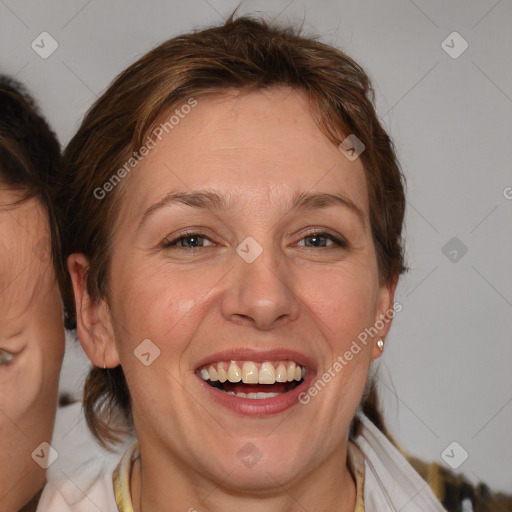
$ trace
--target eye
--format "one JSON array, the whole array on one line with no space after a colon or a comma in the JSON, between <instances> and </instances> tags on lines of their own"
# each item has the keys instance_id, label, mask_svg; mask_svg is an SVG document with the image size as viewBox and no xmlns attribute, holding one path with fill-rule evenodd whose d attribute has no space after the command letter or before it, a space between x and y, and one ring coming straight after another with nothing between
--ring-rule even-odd
<instances>
[{"instance_id":1,"label":"eye","mask_svg":"<svg viewBox=\"0 0 512 512\"><path fill-rule=\"evenodd\" d=\"M6 351L2 349L0 349L0 366L2 365L6 365L12 362L13 359L15 358L15 354Z\"/></svg>"},{"instance_id":2,"label":"eye","mask_svg":"<svg viewBox=\"0 0 512 512\"><path fill-rule=\"evenodd\" d=\"M166 238L162 243L162 248L171 248L181 250L191 249L191 250L211 247L215 245L210 239L203 234L198 232L189 232L170 239ZM310 241L303 244L299 243L296 245L301 245L308 248L344 248L348 247L348 243L342 238L334 235L328 232L317 229L305 234L301 240Z\"/></svg>"},{"instance_id":3,"label":"eye","mask_svg":"<svg viewBox=\"0 0 512 512\"><path fill-rule=\"evenodd\" d=\"M345 248L348 246L347 241L343 239L335 236L325 231L315 230L317 231L312 231L304 236L301 240L310 240L310 245L305 244L297 244L302 245L308 248ZM330 246L327 242L331 242Z\"/></svg>"},{"instance_id":4,"label":"eye","mask_svg":"<svg viewBox=\"0 0 512 512\"><path fill-rule=\"evenodd\" d=\"M161 245L166 248L174 247L178 249L194 249L204 247L208 247L214 244L205 236L200 233L190 232L170 240L166 238ZM209 241L209 245L205 245L205 241Z\"/></svg>"}]
</instances>

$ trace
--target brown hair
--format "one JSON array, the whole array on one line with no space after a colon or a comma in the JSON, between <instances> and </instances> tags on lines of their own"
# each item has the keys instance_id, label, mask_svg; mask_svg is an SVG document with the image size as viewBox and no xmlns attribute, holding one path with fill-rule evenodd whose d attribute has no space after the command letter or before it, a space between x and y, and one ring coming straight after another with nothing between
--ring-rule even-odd
<instances>
[{"instance_id":1,"label":"brown hair","mask_svg":"<svg viewBox=\"0 0 512 512\"><path fill-rule=\"evenodd\" d=\"M360 66L343 52L302 34L294 28L283 28L246 16L235 19L233 14L223 25L175 37L153 49L119 75L88 112L80 128L64 152L64 162L70 178L64 257L72 253L83 253L89 260L87 287L93 299L108 298L108 277L110 242L123 182L99 200L96 193L132 155L137 152L164 113L192 98L233 90L244 92L282 86L303 91L308 95L312 112L321 130L337 145L349 134L355 134L367 147L361 155L368 183L371 224L381 281L389 282L405 271L401 235L405 205L403 179L391 140L379 122L374 107L374 93L367 75ZM88 426L101 443L114 442L121 431L113 426L113 418L120 412L130 421L130 397L122 367L111 370L92 368L85 385L84 404ZM364 407L379 421L375 390L371 384ZM68 316L74 321L74 306L68 303Z\"/></svg>"},{"instance_id":2,"label":"brown hair","mask_svg":"<svg viewBox=\"0 0 512 512\"><path fill-rule=\"evenodd\" d=\"M62 224L64 217L64 204L61 197L63 183L61 153L57 138L39 111L34 101L22 84L7 76L1 75L0 83L0 180L11 188L19 190L23 193L21 200L12 205L19 204L35 196L44 208L48 217L51 241L51 255L62 295L68 295L63 299L67 304L72 299L72 292L68 285L67 270L61 255L62 250L61 243ZM70 328L73 326L67 323L66 327Z\"/></svg>"}]
</instances>

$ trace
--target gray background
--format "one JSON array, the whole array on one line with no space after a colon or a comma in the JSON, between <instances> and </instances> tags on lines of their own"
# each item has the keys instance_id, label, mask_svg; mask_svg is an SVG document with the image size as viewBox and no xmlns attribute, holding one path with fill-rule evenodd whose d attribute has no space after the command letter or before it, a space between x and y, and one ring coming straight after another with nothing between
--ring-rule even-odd
<instances>
[{"instance_id":1,"label":"gray background","mask_svg":"<svg viewBox=\"0 0 512 512\"><path fill-rule=\"evenodd\" d=\"M510 64L512 4L507 0L449 1L404 0L388 1L283 1L243 1L239 13L258 12L282 22L304 23L306 32L318 34L323 41L346 50L366 69L374 81L379 116L394 139L408 183L408 204L406 220L407 258L412 271L401 279L396 297L404 309L396 316L380 367L380 385L388 424L405 449L427 460L436 460L445 466L441 453L455 440L460 444L448 450L450 464L459 464L466 450L470 456L458 468L474 483L482 479L496 490L512 491L512 343L512 244L511 240L512 198L511 148L512 76ZM29 87L64 145L72 135L88 107L120 71L158 43L181 32L221 22L238 3L230 0L150 1L48 0L44 2L0 0L0 71L13 75ZM63 371L63 388L78 392L87 364L71 340ZM58 42L57 50L44 60L30 46L44 30ZM470 46L457 58L450 57L441 44L455 30ZM452 37L443 46L453 53L461 49L462 40Z\"/></svg>"}]
</instances>

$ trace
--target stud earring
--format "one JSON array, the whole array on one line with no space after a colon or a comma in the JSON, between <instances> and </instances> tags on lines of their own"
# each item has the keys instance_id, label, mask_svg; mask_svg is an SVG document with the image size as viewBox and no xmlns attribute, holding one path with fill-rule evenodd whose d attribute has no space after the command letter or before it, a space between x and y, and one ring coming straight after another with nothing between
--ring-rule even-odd
<instances>
[{"instance_id":1,"label":"stud earring","mask_svg":"<svg viewBox=\"0 0 512 512\"><path fill-rule=\"evenodd\" d=\"M380 338L377 342L377 345L378 347L381 351L382 352L384 348L384 341L381 339Z\"/></svg>"}]
</instances>

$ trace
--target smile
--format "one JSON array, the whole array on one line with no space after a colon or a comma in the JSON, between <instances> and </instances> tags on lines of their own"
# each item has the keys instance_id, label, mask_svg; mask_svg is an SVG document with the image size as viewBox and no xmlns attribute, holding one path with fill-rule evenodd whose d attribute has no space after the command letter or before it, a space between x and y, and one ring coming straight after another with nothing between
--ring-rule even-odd
<instances>
[{"instance_id":1,"label":"smile","mask_svg":"<svg viewBox=\"0 0 512 512\"><path fill-rule=\"evenodd\" d=\"M298 364L293 361L276 361L259 363L251 361L231 361L229 362L221 362L210 364L199 369L200 376L206 381L214 382L218 381L222 383L228 381L232 383L242 382L248 384L273 384L277 382L283 383L286 382L299 381L307 375L307 369Z\"/></svg>"},{"instance_id":2,"label":"smile","mask_svg":"<svg viewBox=\"0 0 512 512\"><path fill-rule=\"evenodd\" d=\"M314 374L314 370L310 370L307 366L292 359L288 358L279 359L275 358L257 361L240 359L228 359L208 362L198 367L195 373L202 382L203 388L214 401L238 414L249 416L265 416L279 413L299 403L298 396L302 389L306 389Z\"/></svg>"}]
</instances>

